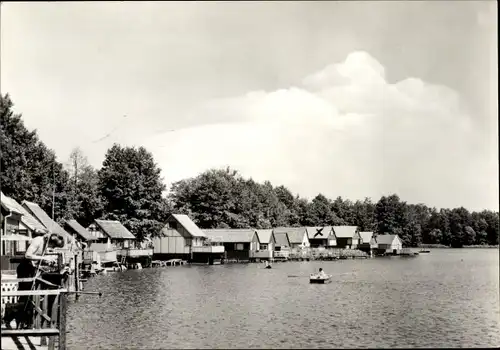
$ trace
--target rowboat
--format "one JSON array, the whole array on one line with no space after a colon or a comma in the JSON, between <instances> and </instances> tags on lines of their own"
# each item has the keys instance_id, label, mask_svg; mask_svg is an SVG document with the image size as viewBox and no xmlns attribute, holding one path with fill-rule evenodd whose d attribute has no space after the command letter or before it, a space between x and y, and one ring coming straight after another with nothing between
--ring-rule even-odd
<instances>
[{"instance_id":1,"label":"rowboat","mask_svg":"<svg viewBox=\"0 0 500 350\"><path fill-rule=\"evenodd\" d=\"M313 284L323 284L331 282L331 275L326 275L326 277L323 277L318 274L311 274L310 277L310 283Z\"/></svg>"},{"instance_id":2,"label":"rowboat","mask_svg":"<svg viewBox=\"0 0 500 350\"><path fill-rule=\"evenodd\" d=\"M430 253L430 250L420 250L419 253Z\"/></svg>"}]
</instances>

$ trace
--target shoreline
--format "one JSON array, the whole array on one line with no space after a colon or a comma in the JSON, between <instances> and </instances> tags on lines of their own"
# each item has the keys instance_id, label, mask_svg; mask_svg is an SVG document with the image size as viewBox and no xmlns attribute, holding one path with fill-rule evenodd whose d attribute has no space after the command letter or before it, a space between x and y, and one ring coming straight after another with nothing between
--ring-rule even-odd
<instances>
[{"instance_id":1,"label":"shoreline","mask_svg":"<svg viewBox=\"0 0 500 350\"><path fill-rule=\"evenodd\" d=\"M474 245L458 247L453 247L442 245L434 245L430 244L428 245L424 245L417 247L410 247L410 249L491 249L495 248L498 249L500 245Z\"/></svg>"}]
</instances>

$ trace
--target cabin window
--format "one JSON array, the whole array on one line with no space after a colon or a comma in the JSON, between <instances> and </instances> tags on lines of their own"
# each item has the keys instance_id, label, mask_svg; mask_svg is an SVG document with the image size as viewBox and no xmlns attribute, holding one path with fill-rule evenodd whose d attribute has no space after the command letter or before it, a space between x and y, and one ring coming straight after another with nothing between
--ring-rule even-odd
<instances>
[{"instance_id":1,"label":"cabin window","mask_svg":"<svg viewBox=\"0 0 500 350\"><path fill-rule=\"evenodd\" d=\"M187 239L189 238L185 239L185 246L192 246L192 239Z\"/></svg>"},{"instance_id":2,"label":"cabin window","mask_svg":"<svg viewBox=\"0 0 500 350\"><path fill-rule=\"evenodd\" d=\"M235 246L235 250L244 250L244 246L243 243L236 243Z\"/></svg>"},{"instance_id":3,"label":"cabin window","mask_svg":"<svg viewBox=\"0 0 500 350\"><path fill-rule=\"evenodd\" d=\"M263 250L267 250L268 248L268 244L260 244L260 248L258 249Z\"/></svg>"}]
</instances>

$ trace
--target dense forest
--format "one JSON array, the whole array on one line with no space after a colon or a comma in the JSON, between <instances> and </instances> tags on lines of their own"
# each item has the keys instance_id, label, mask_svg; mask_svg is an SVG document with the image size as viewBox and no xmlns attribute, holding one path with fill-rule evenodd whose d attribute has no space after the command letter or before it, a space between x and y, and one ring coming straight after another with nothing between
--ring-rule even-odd
<instances>
[{"instance_id":1,"label":"dense forest","mask_svg":"<svg viewBox=\"0 0 500 350\"><path fill-rule=\"evenodd\" d=\"M408 204L395 194L384 196L375 202L368 198L354 202L340 197L331 200L320 193L310 201L294 194L284 186L274 186L269 182L260 183L244 178L232 169L210 169L195 177L179 181L173 184L167 197L163 195L166 189L152 154L142 147L124 147L116 144L107 150L101 169L95 169L90 165L82 151L77 148L72 151L69 159L63 163L59 162L54 152L46 147L38 137L36 131L30 131L25 127L21 117L13 112L13 104L9 96L0 96L1 182L1 191L19 202L25 200L37 202L49 215L53 210L56 221L73 218L86 227L94 219L100 218L120 220L127 228L139 238L159 234L162 223L171 212L188 214L201 228L267 228L287 226L356 225L362 230L383 234L390 233L399 235L406 246L417 246L423 243L460 247L466 245L497 245L499 234L499 214L493 211L469 212L466 208L442 209L431 208L423 204ZM55 191L55 205L52 209L52 195Z\"/></svg>"}]
</instances>

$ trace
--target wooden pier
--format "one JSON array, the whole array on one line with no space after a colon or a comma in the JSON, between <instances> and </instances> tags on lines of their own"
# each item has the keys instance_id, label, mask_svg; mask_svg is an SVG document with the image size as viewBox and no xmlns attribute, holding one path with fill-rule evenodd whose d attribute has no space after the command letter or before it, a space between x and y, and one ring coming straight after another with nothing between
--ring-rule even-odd
<instances>
[{"instance_id":1,"label":"wooden pier","mask_svg":"<svg viewBox=\"0 0 500 350\"><path fill-rule=\"evenodd\" d=\"M66 349L66 327L67 289L41 289L42 284L54 287L55 285L40 278L9 278L5 279L2 275L2 319L7 318L8 324L2 323L1 331L2 345L2 349L45 349L49 350L62 349ZM18 299L23 296L31 297L28 303L30 310L32 310L32 316L31 320L33 325L32 329L15 329L17 325L17 320L8 320L17 313L24 314L24 303L19 303ZM15 285L20 282L30 282L34 283L38 282L38 288L35 290L17 291Z\"/></svg>"},{"instance_id":2,"label":"wooden pier","mask_svg":"<svg viewBox=\"0 0 500 350\"><path fill-rule=\"evenodd\" d=\"M48 281L42 277L18 278L14 275L2 275L1 279L2 291L1 297L2 313L2 323L0 331L2 340L0 349L45 349L49 350L66 349L66 318L68 293L73 293L77 296L82 287L79 277L79 260L77 255L73 256L68 266L64 258L64 253L59 252L51 255L58 255L58 272L41 275L53 278L61 283ZM33 325L28 329L16 329L19 316ZM17 290L20 282L32 283L33 290ZM19 302L20 297L28 297L27 305L24 301ZM62 273L67 267L70 274L65 277ZM27 306L28 313L22 310Z\"/></svg>"},{"instance_id":3,"label":"wooden pier","mask_svg":"<svg viewBox=\"0 0 500 350\"><path fill-rule=\"evenodd\" d=\"M187 261L180 259L169 259L171 260L164 261L156 260L152 261L151 266L154 267L161 267L170 266L183 265L187 264Z\"/></svg>"}]
</instances>

